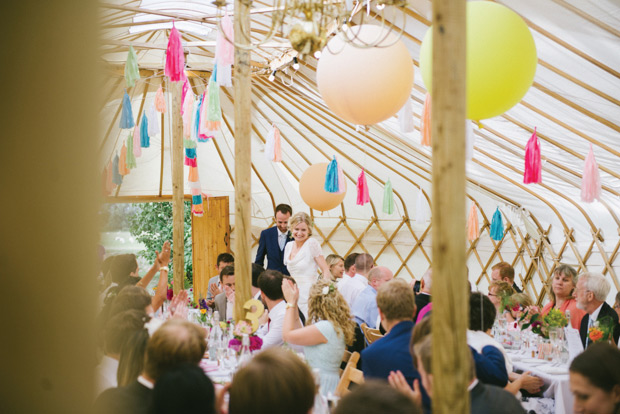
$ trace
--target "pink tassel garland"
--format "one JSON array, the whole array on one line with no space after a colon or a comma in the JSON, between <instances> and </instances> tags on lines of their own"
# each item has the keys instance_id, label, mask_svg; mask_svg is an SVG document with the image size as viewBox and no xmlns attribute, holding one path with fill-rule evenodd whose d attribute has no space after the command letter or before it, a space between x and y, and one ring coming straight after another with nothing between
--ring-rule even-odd
<instances>
[{"instance_id":1,"label":"pink tassel garland","mask_svg":"<svg viewBox=\"0 0 620 414\"><path fill-rule=\"evenodd\" d=\"M166 104L165 97L164 95L162 86L160 85L156 93L155 100L155 107L157 111L161 113L165 113L167 109L166 108Z\"/></svg>"},{"instance_id":2,"label":"pink tassel garland","mask_svg":"<svg viewBox=\"0 0 620 414\"><path fill-rule=\"evenodd\" d=\"M140 129L138 125L136 125L134 129L133 136L133 147L132 149L134 157L140 157L142 154L141 150Z\"/></svg>"},{"instance_id":3,"label":"pink tassel garland","mask_svg":"<svg viewBox=\"0 0 620 414\"><path fill-rule=\"evenodd\" d=\"M357 186L357 205L363 205L369 202L370 200L369 196L369 192L364 170L362 168L362 171L358 177Z\"/></svg>"},{"instance_id":4,"label":"pink tassel garland","mask_svg":"<svg viewBox=\"0 0 620 414\"><path fill-rule=\"evenodd\" d=\"M601 187L600 176L597 163L593 151L592 145L590 145L590 150L585 160L581 189L581 200L588 203L592 202L600 199L601 191Z\"/></svg>"},{"instance_id":5,"label":"pink tassel garland","mask_svg":"<svg viewBox=\"0 0 620 414\"><path fill-rule=\"evenodd\" d=\"M536 183L542 183L541 174L541 156L540 143L539 143L535 126L534 132L528 141L525 150L525 161L524 182L525 184Z\"/></svg>"},{"instance_id":6,"label":"pink tassel garland","mask_svg":"<svg viewBox=\"0 0 620 414\"><path fill-rule=\"evenodd\" d=\"M472 203L469 214L467 226L467 230L468 240L472 241L476 240L479 236L479 230L478 211L475 203Z\"/></svg>"},{"instance_id":7,"label":"pink tassel garland","mask_svg":"<svg viewBox=\"0 0 620 414\"><path fill-rule=\"evenodd\" d=\"M165 76L168 76L171 81L175 82L185 80L186 78L184 70L185 68L185 60L181 36L179 32L176 28L173 22L173 27L171 31L167 48L166 53L165 72L164 70Z\"/></svg>"}]
</instances>

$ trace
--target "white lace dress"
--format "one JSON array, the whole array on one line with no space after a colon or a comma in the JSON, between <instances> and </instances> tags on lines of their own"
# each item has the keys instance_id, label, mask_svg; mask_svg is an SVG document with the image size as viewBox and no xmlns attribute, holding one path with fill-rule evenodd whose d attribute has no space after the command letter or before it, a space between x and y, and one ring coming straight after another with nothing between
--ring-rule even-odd
<instances>
[{"instance_id":1,"label":"white lace dress","mask_svg":"<svg viewBox=\"0 0 620 414\"><path fill-rule=\"evenodd\" d=\"M299 289L300 294L298 304L299 308L307 318L308 308L308 303L309 291L311 287L316 281L318 277L318 265L314 259L323 254L322 249L317 239L309 238L301 247L292 260L290 257L295 241L287 242L284 252L284 264L287 268L290 274L295 280Z\"/></svg>"}]
</instances>

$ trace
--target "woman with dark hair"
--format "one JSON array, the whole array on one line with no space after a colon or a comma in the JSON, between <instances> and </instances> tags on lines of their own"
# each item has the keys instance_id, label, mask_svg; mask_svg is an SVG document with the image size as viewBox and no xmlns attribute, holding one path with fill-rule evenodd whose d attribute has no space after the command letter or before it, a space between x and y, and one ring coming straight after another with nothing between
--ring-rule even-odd
<instances>
[{"instance_id":1,"label":"woman with dark hair","mask_svg":"<svg viewBox=\"0 0 620 414\"><path fill-rule=\"evenodd\" d=\"M620 414L620 350L607 343L594 343L572 361L570 368L570 387L574 397L574 412L588 414Z\"/></svg>"},{"instance_id":2,"label":"woman with dark hair","mask_svg":"<svg viewBox=\"0 0 620 414\"><path fill-rule=\"evenodd\" d=\"M204 414L215 414L215 393L213 383L198 366L189 364L184 364L165 372L156 382L153 390L150 414L172 414L181 413Z\"/></svg>"},{"instance_id":3,"label":"woman with dark hair","mask_svg":"<svg viewBox=\"0 0 620 414\"><path fill-rule=\"evenodd\" d=\"M561 264L553 271L553 276L547 290L551 299L544 307L542 311L542 315L547 315L551 309L558 309L565 313L570 310L570 322L572 327L576 329L580 329L581 321L586 312L578 308L574 294L578 279L577 272L570 266L565 264Z\"/></svg>"}]
</instances>

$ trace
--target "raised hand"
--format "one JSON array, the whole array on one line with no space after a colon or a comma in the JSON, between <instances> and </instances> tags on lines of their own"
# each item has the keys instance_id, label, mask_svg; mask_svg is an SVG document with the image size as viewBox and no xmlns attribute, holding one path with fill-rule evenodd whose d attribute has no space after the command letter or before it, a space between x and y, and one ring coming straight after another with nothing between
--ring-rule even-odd
<instances>
[{"instance_id":1,"label":"raised hand","mask_svg":"<svg viewBox=\"0 0 620 414\"><path fill-rule=\"evenodd\" d=\"M168 266L170 262L170 256L171 250L169 241L165 241L163 245L162 244L162 249L161 253L157 253L157 251L156 250L157 258L157 263L158 261L160 267L163 266Z\"/></svg>"},{"instance_id":2,"label":"raised hand","mask_svg":"<svg viewBox=\"0 0 620 414\"><path fill-rule=\"evenodd\" d=\"M299 297L299 291L297 286L292 281L287 279L283 279L282 284L282 289L284 298L287 303L295 305L297 304Z\"/></svg>"},{"instance_id":3,"label":"raised hand","mask_svg":"<svg viewBox=\"0 0 620 414\"><path fill-rule=\"evenodd\" d=\"M210 287L209 289L210 289L212 297L215 298L218 294L222 293L222 290L218 287L217 283L213 283Z\"/></svg>"},{"instance_id":4,"label":"raised hand","mask_svg":"<svg viewBox=\"0 0 620 414\"><path fill-rule=\"evenodd\" d=\"M391 386L399 391L405 395L413 401L417 406L421 407L422 403L422 396L419 385L419 381L416 379L413 383L413 389L409 386L403 374L399 371L391 371L388 377L388 381Z\"/></svg>"},{"instance_id":5,"label":"raised hand","mask_svg":"<svg viewBox=\"0 0 620 414\"><path fill-rule=\"evenodd\" d=\"M170 303L170 313L172 318L187 319L188 309L188 294L186 290L182 290L178 295L174 296Z\"/></svg>"}]
</instances>

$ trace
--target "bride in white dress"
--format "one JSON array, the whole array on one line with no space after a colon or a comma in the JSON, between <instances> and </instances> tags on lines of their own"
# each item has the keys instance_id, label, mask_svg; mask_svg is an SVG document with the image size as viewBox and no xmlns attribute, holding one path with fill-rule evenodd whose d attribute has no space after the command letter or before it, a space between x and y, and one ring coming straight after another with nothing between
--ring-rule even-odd
<instances>
[{"instance_id":1,"label":"bride in white dress","mask_svg":"<svg viewBox=\"0 0 620 414\"><path fill-rule=\"evenodd\" d=\"M330 270L324 258L320 244L316 239L310 237L312 234L312 227L309 215L303 212L299 212L292 216L290 220L289 225L294 240L287 243L284 252L284 264L287 268L291 276L296 281L300 294L298 304L300 310L307 316L308 299L310 288L318 280L318 275L317 270L320 268L324 278L331 280L332 278Z\"/></svg>"}]
</instances>

